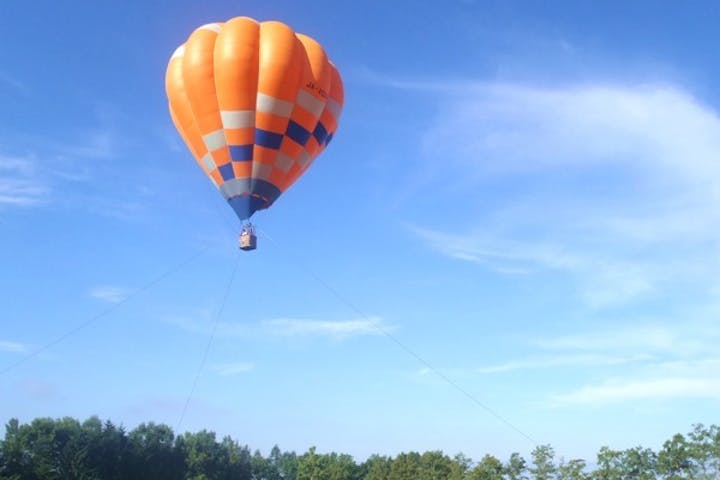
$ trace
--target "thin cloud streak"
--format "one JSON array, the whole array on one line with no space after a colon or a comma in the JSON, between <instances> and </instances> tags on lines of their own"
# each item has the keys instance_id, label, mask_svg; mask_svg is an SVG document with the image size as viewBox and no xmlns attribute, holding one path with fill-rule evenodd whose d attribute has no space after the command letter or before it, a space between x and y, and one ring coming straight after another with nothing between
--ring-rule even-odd
<instances>
[{"instance_id":1,"label":"thin cloud streak","mask_svg":"<svg viewBox=\"0 0 720 480\"><path fill-rule=\"evenodd\" d=\"M262 322L262 327L264 331L272 335L287 336L317 336L328 337L336 339L343 339L356 336L375 335L380 335L385 331L392 330L392 328L382 324L380 319L376 317L367 319L340 321L328 321L297 319L275 319Z\"/></svg>"},{"instance_id":2,"label":"thin cloud streak","mask_svg":"<svg viewBox=\"0 0 720 480\"><path fill-rule=\"evenodd\" d=\"M646 362L655 358L650 355L642 354L627 356L597 355L570 355L550 357L543 357L527 360L517 360L495 365L477 368L477 372L483 374L493 374L517 371L571 367L603 367L625 365L632 363Z\"/></svg>"},{"instance_id":3,"label":"thin cloud streak","mask_svg":"<svg viewBox=\"0 0 720 480\"><path fill-rule=\"evenodd\" d=\"M24 344L16 342L4 340L0 340L0 352L15 353L28 353L30 350L28 346Z\"/></svg>"},{"instance_id":4,"label":"thin cloud streak","mask_svg":"<svg viewBox=\"0 0 720 480\"><path fill-rule=\"evenodd\" d=\"M720 378L714 377L688 378L679 377L611 383L595 386L586 386L571 392L550 397L549 404L556 407L579 406L600 406L608 404L642 400L642 401L676 399L703 399L720 400Z\"/></svg>"},{"instance_id":5,"label":"thin cloud streak","mask_svg":"<svg viewBox=\"0 0 720 480\"><path fill-rule=\"evenodd\" d=\"M188 333L208 336L213 333L213 327L214 323L209 312L204 312L193 316L168 316L163 318L162 322L177 328ZM242 338L257 335L258 331L254 325L246 323L222 321L218 321L216 326L215 335L220 338Z\"/></svg>"},{"instance_id":6,"label":"thin cloud streak","mask_svg":"<svg viewBox=\"0 0 720 480\"><path fill-rule=\"evenodd\" d=\"M29 87L24 83L12 76L11 76L4 72L0 71L0 82L5 84L13 88L17 91L26 94L30 93Z\"/></svg>"},{"instance_id":7,"label":"thin cloud streak","mask_svg":"<svg viewBox=\"0 0 720 480\"><path fill-rule=\"evenodd\" d=\"M544 344L552 348L603 351L653 351L653 355L645 354L649 360L637 363L632 369L624 369L620 376L614 376L590 385L581 385L570 391L548 395L544 404L550 408L573 406L597 407L626 402L643 402L688 399L720 400L720 359L716 355L717 336L709 329L704 337L699 329L645 329L619 329L616 333L617 341L613 341L609 334L564 337Z\"/></svg>"},{"instance_id":8,"label":"thin cloud streak","mask_svg":"<svg viewBox=\"0 0 720 480\"><path fill-rule=\"evenodd\" d=\"M530 345L544 350L599 353L613 352L627 354L670 355L692 360L714 354L717 350L716 346L720 339L720 329L700 318L696 321L679 324L669 321L667 323L641 324L636 320L633 326L611 328L531 340ZM714 314L706 312L708 318ZM696 315L703 315L702 311Z\"/></svg>"},{"instance_id":9,"label":"thin cloud streak","mask_svg":"<svg viewBox=\"0 0 720 480\"><path fill-rule=\"evenodd\" d=\"M105 200L109 206L103 209L101 213L118 211L130 217L139 206L123 200L108 201L107 188L100 196L95 192L97 179L116 178L120 166L103 160L112 160L126 152L131 135L127 134L121 135L110 112L98 111L96 121L100 126L67 132L60 138L38 138L32 134L22 134L8 135L0 139L5 144L14 146L13 151L21 154L11 153L6 146L0 153L0 208L43 206L57 206L58 202L51 202L54 193L62 191L63 206L78 196L70 184L89 184L94 199L76 199L84 208ZM0 84L4 81L0 71Z\"/></svg>"},{"instance_id":10,"label":"thin cloud streak","mask_svg":"<svg viewBox=\"0 0 720 480\"><path fill-rule=\"evenodd\" d=\"M132 293L132 291L123 287L107 286L99 286L91 289L89 293L91 297L110 303L120 303Z\"/></svg>"},{"instance_id":11,"label":"thin cloud streak","mask_svg":"<svg viewBox=\"0 0 720 480\"><path fill-rule=\"evenodd\" d=\"M80 162L83 170L78 170L78 159L111 159L118 155L117 139L111 130L97 130L88 132L78 143L49 144L46 138L41 143L45 148L22 156L17 156L0 153L0 207L28 207L46 205L54 190L68 182L89 182L92 178L92 174L88 169L88 162Z\"/></svg>"},{"instance_id":12,"label":"thin cloud streak","mask_svg":"<svg viewBox=\"0 0 720 480\"><path fill-rule=\"evenodd\" d=\"M395 328L386 324L378 316L366 319L358 320L341 320L335 321L285 318L265 320L256 323L221 321L217 323L216 336L229 338L238 337L287 337L328 338L334 340L342 340L362 336L372 336L395 330ZM209 318L209 313L199 315L207 320L182 316L168 317L162 321L190 333L209 335L213 332L213 323Z\"/></svg>"},{"instance_id":13,"label":"thin cloud streak","mask_svg":"<svg viewBox=\"0 0 720 480\"><path fill-rule=\"evenodd\" d=\"M582 285L581 292L582 299L589 305L597 308L619 304L651 294L656 290L656 282L663 278L663 272L649 262L645 264L641 261L629 259L615 259L612 254L605 253L573 252L569 246L547 242L534 243L492 234L487 232L463 234L455 234L417 227L410 227L411 231L426 243L428 247L454 259L478 264L488 269L504 275L526 275L551 270L569 273L579 279Z\"/></svg>"},{"instance_id":14,"label":"thin cloud streak","mask_svg":"<svg viewBox=\"0 0 720 480\"><path fill-rule=\"evenodd\" d=\"M649 326L647 327L635 327L570 335L559 336L553 338L539 339L534 342L536 346L544 349L557 350L605 351L629 350L642 351L648 350L653 351L665 351L673 349L677 342L677 334L666 327L658 326Z\"/></svg>"},{"instance_id":15,"label":"thin cloud streak","mask_svg":"<svg viewBox=\"0 0 720 480\"><path fill-rule=\"evenodd\" d=\"M44 202L49 191L47 185L35 175L36 169L35 162L29 158L25 158L2 155L0 153L0 206L4 206L26 207L40 204Z\"/></svg>"},{"instance_id":16,"label":"thin cloud streak","mask_svg":"<svg viewBox=\"0 0 720 480\"><path fill-rule=\"evenodd\" d=\"M37 205L44 203L46 195L48 191L44 186L29 181L0 178L0 205L10 206L25 207Z\"/></svg>"},{"instance_id":17,"label":"thin cloud streak","mask_svg":"<svg viewBox=\"0 0 720 480\"><path fill-rule=\"evenodd\" d=\"M221 376L234 376L246 373L253 371L255 367L254 363L250 362L234 362L236 363L231 363L219 365L216 365L212 370Z\"/></svg>"},{"instance_id":18,"label":"thin cloud streak","mask_svg":"<svg viewBox=\"0 0 720 480\"><path fill-rule=\"evenodd\" d=\"M105 159L111 159L117 157L118 153L118 142L113 131L109 129L99 129L85 132L82 139L75 143L70 143L57 146L58 153L63 157L78 158Z\"/></svg>"}]
</instances>

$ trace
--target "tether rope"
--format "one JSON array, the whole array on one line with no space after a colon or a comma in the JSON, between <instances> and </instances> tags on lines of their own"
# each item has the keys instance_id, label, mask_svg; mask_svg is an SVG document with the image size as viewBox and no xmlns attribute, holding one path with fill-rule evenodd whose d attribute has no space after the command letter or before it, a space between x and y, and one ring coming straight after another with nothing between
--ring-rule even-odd
<instances>
[{"instance_id":1,"label":"tether rope","mask_svg":"<svg viewBox=\"0 0 720 480\"><path fill-rule=\"evenodd\" d=\"M493 409L482 402L474 395L436 368L415 351L402 342L379 324L376 319L368 315L349 300L337 290L319 276L303 262L285 252L278 243L262 229L258 229L258 231L289 258L293 261L297 267L306 272L331 293L340 301L356 313L362 318L370 323L370 325L404 351L452 387L496 419L523 437L537 447L538 443L533 437L523 431Z\"/></svg>"}]
</instances>

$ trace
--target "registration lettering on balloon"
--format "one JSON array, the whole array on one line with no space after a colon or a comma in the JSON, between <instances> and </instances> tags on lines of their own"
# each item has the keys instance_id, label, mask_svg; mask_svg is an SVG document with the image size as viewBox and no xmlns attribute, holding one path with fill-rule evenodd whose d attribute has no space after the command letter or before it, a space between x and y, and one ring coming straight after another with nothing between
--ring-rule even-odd
<instances>
[{"instance_id":1,"label":"registration lettering on balloon","mask_svg":"<svg viewBox=\"0 0 720 480\"><path fill-rule=\"evenodd\" d=\"M319 95L325 98L327 98L328 94L327 93L324 89L317 86L312 82L308 82L305 86L310 89L315 90L317 91Z\"/></svg>"}]
</instances>

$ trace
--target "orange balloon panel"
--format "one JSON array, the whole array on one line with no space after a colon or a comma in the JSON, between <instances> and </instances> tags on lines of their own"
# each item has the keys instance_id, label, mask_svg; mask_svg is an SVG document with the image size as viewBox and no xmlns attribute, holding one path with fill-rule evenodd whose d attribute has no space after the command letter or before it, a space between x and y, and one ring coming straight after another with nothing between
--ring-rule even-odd
<instances>
[{"instance_id":1,"label":"orange balloon panel","mask_svg":"<svg viewBox=\"0 0 720 480\"><path fill-rule=\"evenodd\" d=\"M283 23L273 21L261 22L245 17L237 17L226 22L204 25L193 32L188 39L171 57L166 73L166 86L171 117L181 136L203 170L220 190L241 220L248 219L258 210L267 208L296 181L328 144L336 132L343 104L344 94L341 77L321 46L312 38L296 33Z\"/></svg>"}]
</instances>

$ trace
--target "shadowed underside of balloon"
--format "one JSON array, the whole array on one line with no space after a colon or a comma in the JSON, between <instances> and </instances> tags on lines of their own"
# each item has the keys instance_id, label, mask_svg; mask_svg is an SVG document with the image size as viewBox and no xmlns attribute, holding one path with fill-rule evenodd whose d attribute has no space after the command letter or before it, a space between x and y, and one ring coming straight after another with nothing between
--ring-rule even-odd
<instances>
[{"instance_id":1,"label":"shadowed underside of balloon","mask_svg":"<svg viewBox=\"0 0 720 480\"><path fill-rule=\"evenodd\" d=\"M282 193L276 186L269 182L259 179L247 178L237 179L233 178L226 181L220 186L220 191L227 200L237 215L242 220L248 220L256 211L268 208Z\"/></svg>"},{"instance_id":2,"label":"shadowed underside of balloon","mask_svg":"<svg viewBox=\"0 0 720 480\"><path fill-rule=\"evenodd\" d=\"M185 43L176 50L167 67L166 84L170 113L176 127L203 170L220 191L241 220L248 220L256 211L270 207L307 169L333 138L342 108L344 93L340 75L319 44L309 37L296 33L280 22L258 22L246 17L237 17L226 22L204 25L193 32Z\"/></svg>"}]
</instances>

